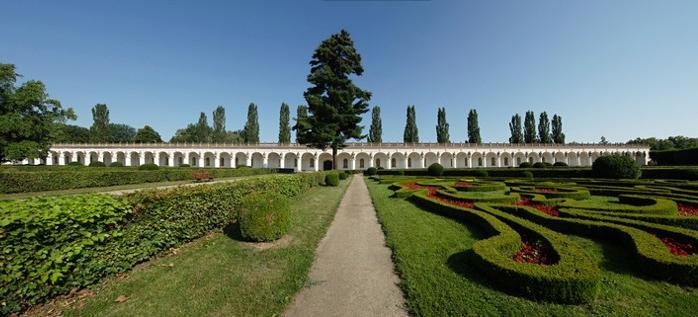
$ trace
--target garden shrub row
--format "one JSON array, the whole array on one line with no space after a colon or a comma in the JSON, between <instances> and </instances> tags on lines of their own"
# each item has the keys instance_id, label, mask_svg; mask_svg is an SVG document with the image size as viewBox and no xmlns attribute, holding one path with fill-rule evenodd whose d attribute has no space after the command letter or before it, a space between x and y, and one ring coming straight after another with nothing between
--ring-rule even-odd
<instances>
[{"instance_id":1,"label":"garden shrub row","mask_svg":"<svg viewBox=\"0 0 698 317\"><path fill-rule=\"evenodd\" d=\"M572 217L582 219L602 221L620 224L638 228L642 230L650 232L657 231L663 236L674 236L682 240L695 240L692 245L698 245L698 232L694 231L687 231L684 229L690 229L695 230L698 224L698 217L684 217L672 215L639 214L625 213L601 212L570 208L561 208L559 211L562 216Z\"/></svg>"},{"instance_id":2,"label":"garden shrub row","mask_svg":"<svg viewBox=\"0 0 698 317\"><path fill-rule=\"evenodd\" d=\"M596 215L610 217L627 219L659 224L689 229L694 230L698 230L698 217L689 217L674 215L647 214L615 212L591 210L575 210L584 213L576 216L579 218L585 218ZM576 209L572 209L565 208L561 210L570 212Z\"/></svg>"},{"instance_id":3,"label":"garden shrub row","mask_svg":"<svg viewBox=\"0 0 698 317\"><path fill-rule=\"evenodd\" d=\"M661 165L698 165L698 148L691 148L689 149L676 150L654 151L650 151L650 158L658 164Z\"/></svg>"},{"instance_id":4,"label":"garden shrub row","mask_svg":"<svg viewBox=\"0 0 698 317\"><path fill-rule=\"evenodd\" d=\"M590 192L585 188L577 187L547 186L546 187L554 188L556 191L546 192L541 192L537 186L523 186L519 187L513 187L510 189L514 192L530 194L539 194L544 196L548 198L562 198L578 200L582 200L589 199L591 196Z\"/></svg>"},{"instance_id":5,"label":"garden shrub row","mask_svg":"<svg viewBox=\"0 0 698 317\"><path fill-rule=\"evenodd\" d=\"M560 206L573 208L628 213L651 214L676 215L678 210L676 202L668 199L656 198L623 194L618 196L619 202L618 204L609 203L602 206L589 205L582 201L569 200L561 203Z\"/></svg>"},{"instance_id":6,"label":"garden shrub row","mask_svg":"<svg viewBox=\"0 0 698 317\"><path fill-rule=\"evenodd\" d=\"M190 168L164 168L157 170L141 170L133 168L88 168L63 169L40 171L21 171L0 169L0 193L11 193L32 192L93 187L101 187L121 185L170 181L188 180L192 179L192 172L202 169ZM216 178L256 175L275 173L274 169L243 168L239 169L220 169L210 168L205 170L212 176Z\"/></svg>"},{"instance_id":7,"label":"garden shrub row","mask_svg":"<svg viewBox=\"0 0 698 317\"><path fill-rule=\"evenodd\" d=\"M30 199L0 202L0 294L3 304L0 308L0 316L17 311L73 289L94 284L106 276L122 272L160 252L200 237L213 230L220 229L234 221L238 204L241 198L256 192L272 192L289 198L304 192L324 179L324 173L303 173L291 175L280 175L201 186L142 191L119 197L97 194Z\"/></svg>"},{"instance_id":8,"label":"garden shrub row","mask_svg":"<svg viewBox=\"0 0 698 317\"><path fill-rule=\"evenodd\" d=\"M410 199L427 210L448 216L480 227L488 237L475 243L469 257L473 264L506 292L533 299L561 303L585 303L593 300L597 291L600 278L599 269L585 251L564 236L528 221L496 212L491 213L448 205L427 197L426 191L418 191ZM545 241L552 247L555 259L552 265L540 265L519 263L513 260L512 255L522 247L521 237L517 230Z\"/></svg>"},{"instance_id":9,"label":"garden shrub row","mask_svg":"<svg viewBox=\"0 0 698 317\"><path fill-rule=\"evenodd\" d=\"M490 169L486 168L447 168L443 170L442 176L461 176L484 177L526 178L594 178L591 168L569 167L562 167L560 168L494 168ZM690 180L698 180L698 168L678 167L669 168L643 167L641 177L643 179L667 179ZM427 169L391 169L389 170L375 170L376 175L393 175L416 176L429 176Z\"/></svg>"},{"instance_id":10,"label":"garden shrub row","mask_svg":"<svg viewBox=\"0 0 698 317\"><path fill-rule=\"evenodd\" d=\"M687 256L675 256L668 249L656 236L640 229L619 224L599 221L565 217L564 211L559 212L561 217L554 217L541 212L535 209L523 206L499 205L492 205L492 207L539 224L551 229L562 233L582 236L618 243L625 247L635 259L629 259L629 263L635 265L638 270L654 277L679 284L694 286L698 285L698 254ZM655 231L668 232L662 227L656 227ZM645 226L652 227L651 223Z\"/></svg>"}]
</instances>

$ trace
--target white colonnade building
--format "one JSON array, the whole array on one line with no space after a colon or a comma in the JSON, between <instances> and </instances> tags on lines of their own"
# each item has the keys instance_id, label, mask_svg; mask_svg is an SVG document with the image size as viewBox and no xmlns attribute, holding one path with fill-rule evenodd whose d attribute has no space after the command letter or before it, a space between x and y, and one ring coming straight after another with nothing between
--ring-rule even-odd
<instances>
[{"instance_id":1,"label":"white colonnade building","mask_svg":"<svg viewBox=\"0 0 698 317\"><path fill-rule=\"evenodd\" d=\"M628 155L642 165L646 165L649 159L649 147L644 145L614 144L481 144L459 143L440 144L430 143L407 144L403 143L384 143L378 144L350 143L337 153L337 168L341 170L364 170L370 167L389 169L417 169L427 167L433 163L440 163L446 168L496 168L516 167L523 162L545 162L550 163L563 162L570 166L589 166L600 156L614 154ZM136 166L146 164L155 164L159 166L178 166L185 164L195 167L233 168L242 166L276 168L292 168L298 171L316 171L330 168L332 163L331 149L323 151L298 144L185 144L174 143L130 144L56 144L52 146L46 158L24 160L26 164L66 165L72 161L85 165L98 161L109 165L114 162L119 162L125 166Z\"/></svg>"}]
</instances>

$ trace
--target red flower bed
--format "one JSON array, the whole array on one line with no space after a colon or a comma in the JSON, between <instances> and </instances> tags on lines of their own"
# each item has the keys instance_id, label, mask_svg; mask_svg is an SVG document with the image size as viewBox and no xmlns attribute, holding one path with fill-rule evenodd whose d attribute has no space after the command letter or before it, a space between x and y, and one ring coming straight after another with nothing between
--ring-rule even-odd
<instances>
[{"instance_id":1,"label":"red flower bed","mask_svg":"<svg viewBox=\"0 0 698 317\"><path fill-rule=\"evenodd\" d=\"M545 265L549 265L553 262L549 246L540 240L535 240L525 235L521 235L523 245L521 249L515 253L512 257L515 262L523 263Z\"/></svg>"},{"instance_id":2,"label":"red flower bed","mask_svg":"<svg viewBox=\"0 0 698 317\"><path fill-rule=\"evenodd\" d=\"M679 256L688 256L696 253L696 247L688 242L684 242L674 238L670 237L663 237L657 236L657 238L661 240L666 246L672 254Z\"/></svg>"},{"instance_id":3,"label":"red flower bed","mask_svg":"<svg viewBox=\"0 0 698 317\"><path fill-rule=\"evenodd\" d=\"M698 206L680 203L678 203L678 211L680 215L685 216L698 216Z\"/></svg>"},{"instance_id":4,"label":"red flower bed","mask_svg":"<svg viewBox=\"0 0 698 317\"><path fill-rule=\"evenodd\" d=\"M526 206L534 208L551 216L555 217L559 217L559 213L558 208L557 206L550 205L546 205L532 202L530 199L526 198L523 199L517 202L512 203L513 205Z\"/></svg>"},{"instance_id":5,"label":"red flower bed","mask_svg":"<svg viewBox=\"0 0 698 317\"><path fill-rule=\"evenodd\" d=\"M473 187L473 184L469 182L459 181L455 183L455 186L462 187Z\"/></svg>"},{"instance_id":6,"label":"red flower bed","mask_svg":"<svg viewBox=\"0 0 698 317\"><path fill-rule=\"evenodd\" d=\"M438 193L435 188L434 190L429 190L428 193L428 197L432 198L444 203L454 206L466 208L474 208L475 206L473 202L472 201L468 201L448 198L442 196L438 194Z\"/></svg>"},{"instance_id":7,"label":"red flower bed","mask_svg":"<svg viewBox=\"0 0 698 317\"><path fill-rule=\"evenodd\" d=\"M545 193L556 193L559 191L555 188L543 187L539 188L536 188L537 193L538 192Z\"/></svg>"}]
</instances>

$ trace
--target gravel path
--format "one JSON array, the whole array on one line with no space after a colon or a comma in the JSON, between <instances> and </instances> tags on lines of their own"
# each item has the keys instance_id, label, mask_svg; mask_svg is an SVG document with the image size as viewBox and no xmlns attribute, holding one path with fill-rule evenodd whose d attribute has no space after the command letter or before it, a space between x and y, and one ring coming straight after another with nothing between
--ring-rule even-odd
<instances>
[{"instance_id":1,"label":"gravel path","mask_svg":"<svg viewBox=\"0 0 698 317\"><path fill-rule=\"evenodd\" d=\"M390 251L385 245L385 238L378 221L363 177L354 176L342 200L333 222L318 248L315 261L311 269L309 285L300 291L286 312L285 316L407 316L402 293L398 287L399 279L395 273Z\"/></svg>"}]
</instances>

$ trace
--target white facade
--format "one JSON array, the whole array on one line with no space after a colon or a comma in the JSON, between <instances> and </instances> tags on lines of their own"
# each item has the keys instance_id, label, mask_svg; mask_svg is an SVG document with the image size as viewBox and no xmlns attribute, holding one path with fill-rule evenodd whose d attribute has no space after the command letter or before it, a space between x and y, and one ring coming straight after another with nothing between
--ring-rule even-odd
<instances>
[{"instance_id":1,"label":"white facade","mask_svg":"<svg viewBox=\"0 0 698 317\"><path fill-rule=\"evenodd\" d=\"M524 161L553 163L562 161L570 166L590 166L596 158L603 155L620 154L631 156L642 165L646 165L649 159L649 147L642 145L610 144L606 145L596 144L481 144L457 143L445 144L423 143L416 144L388 143L377 144L351 143L337 153L337 168L341 170L363 170L370 167L419 169L438 162L446 168L515 167ZM65 165L71 162L79 162L86 165L94 161L100 161L108 165L113 162L120 162L126 166L136 166L148 163L153 163L160 166L176 166L187 164L197 167L232 168L243 166L279 168L293 168L297 171L316 171L331 166L332 157L330 149L323 151L296 144L281 145L273 144L242 145L236 144L186 144L165 143L161 144L54 144L46 158L26 160L27 164Z\"/></svg>"}]
</instances>

